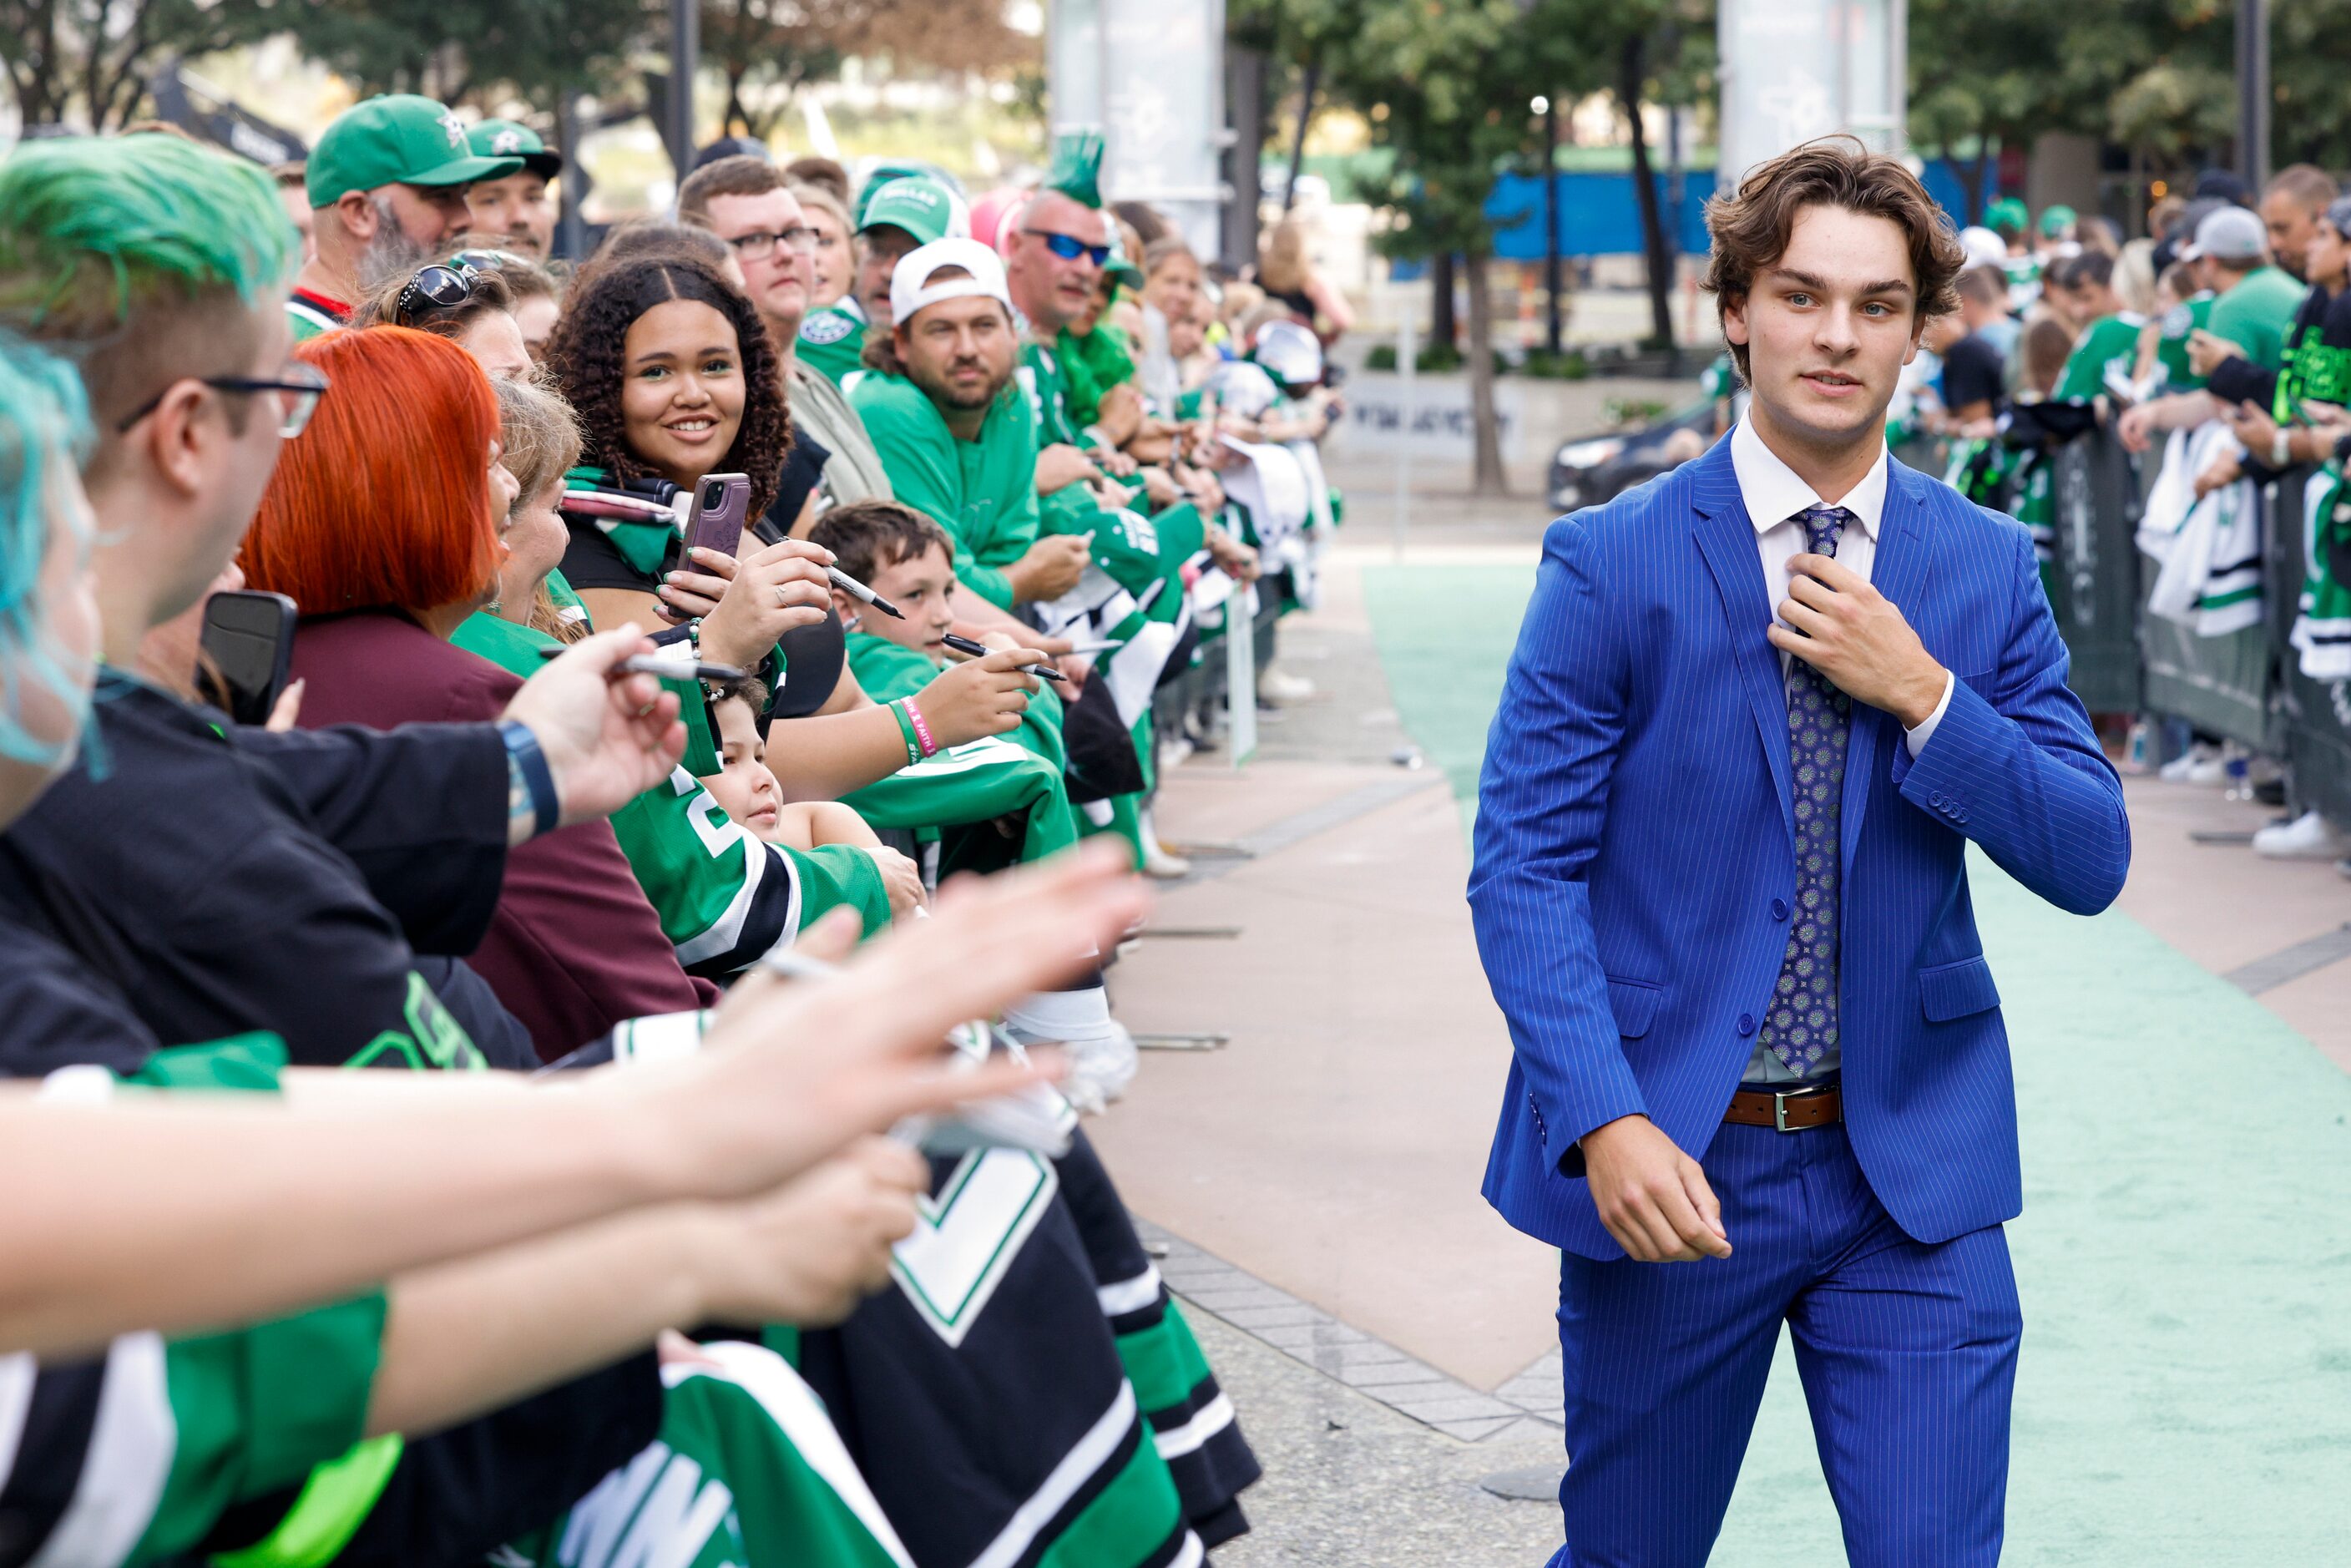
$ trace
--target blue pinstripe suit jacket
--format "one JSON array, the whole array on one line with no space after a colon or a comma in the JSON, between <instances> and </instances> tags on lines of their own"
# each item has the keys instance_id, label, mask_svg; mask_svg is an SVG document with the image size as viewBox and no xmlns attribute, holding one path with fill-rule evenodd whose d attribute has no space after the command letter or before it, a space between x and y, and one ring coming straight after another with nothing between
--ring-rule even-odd
<instances>
[{"instance_id":1,"label":"blue pinstripe suit jacket","mask_svg":"<svg viewBox=\"0 0 2351 1568\"><path fill-rule=\"evenodd\" d=\"M1773 905L1796 896L1784 684L1754 534L1723 439L1703 456L1605 505L1554 522L1485 753L1469 895L1481 956L1516 1048L1483 1191L1516 1228L1594 1260L1622 1256L1590 1203L1576 1139L1609 1120L1644 1113L1692 1156L1702 1156L1744 1071L1790 933ZM1881 1203L1913 1239L1935 1242L2015 1217L2022 1202L2011 1071L1997 994L1974 923L1962 852L1970 838L2015 878L2063 909L2090 915L2109 904L2124 883L2130 844L2120 785L2066 680L2068 657L2042 591L2028 531L1894 461L1871 579L1958 680L1948 712L1916 760L1891 715L1855 704L1843 800L1842 1084L1850 1140Z\"/></svg>"}]
</instances>

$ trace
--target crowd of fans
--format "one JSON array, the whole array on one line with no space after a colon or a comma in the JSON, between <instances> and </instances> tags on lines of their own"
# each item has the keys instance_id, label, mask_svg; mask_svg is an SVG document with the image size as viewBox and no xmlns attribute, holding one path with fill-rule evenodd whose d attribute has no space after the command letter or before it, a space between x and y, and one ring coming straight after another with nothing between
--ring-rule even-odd
<instances>
[{"instance_id":1,"label":"crowd of fans","mask_svg":"<svg viewBox=\"0 0 2351 1568\"><path fill-rule=\"evenodd\" d=\"M2132 456L2126 486L2090 500L2135 516L2137 549L2152 563L2143 611L2210 639L2262 624L2270 531L2264 490L2283 477L2306 489L2299 601L2278 619L2280 656L2310 680L2336 683L2351 675L2351 503L2343 489L2342 461L2351 435L2351 201L2325 171L2301 164L2281 171L2257 195L2227 172L2207 172L2188 195L2168 194L2150 212L2149 236L2125 241L2118 225L2053 204L2033 219L2014 197L1990 203L1983 225L1959 231L1970 262L1958 282L1961 308L1931 323L1891 412L1888 440L1914 462L1938 462L1950 484L2032 528L2046 585L2066 621L2056 564L2058 452L2100 431ZM2174 780L2235 789L2285 810L2252 842L2266 857L2333 859L2351 877L2351 825L2333 821L2274 755L2172 721L2120 713L2110 717L2134 767ZM2138 561L2119 554L2095 570L2138 576Z\"/></svg>"},{"instance_id":2,"label":"crowd of fans","mask_svg":"<svg viewBox=\"0 0 2351 1568\"><path fill-rule=\"evenodd\" d=\"M0 1155L29 1197L0 1236L0 1557L64 1565L204 1559L234 1563L1191 1564L1238 1532L1257 1460L1078 1123L1128 1087L1135 1047L1112 1013L1104 968L1144 907L1127 868L1180 877L1151 807L1161 772L1222 737L1227 706L1309 695L1272 658L1278 618L1314 600L1316 559L1341 514L1314 448L1338 406L1322 356L1346 313L1277 234L1260 286L1217 277L1148 206L1104 204L1096 138L1069 137L1040 186L970 196L935 168L884 165L856 187L837 163L727 151L693 171L670 217L619 225L585 258L553 257L555 156L529 129L394 95L362 101L329 126L303 166L269 172L165 131L26 142L0 166ZM224 606L283 616L248 713ZM1256 693L1214 679L1233 637L1257 649Z\"/></svg>"}]
</instances>

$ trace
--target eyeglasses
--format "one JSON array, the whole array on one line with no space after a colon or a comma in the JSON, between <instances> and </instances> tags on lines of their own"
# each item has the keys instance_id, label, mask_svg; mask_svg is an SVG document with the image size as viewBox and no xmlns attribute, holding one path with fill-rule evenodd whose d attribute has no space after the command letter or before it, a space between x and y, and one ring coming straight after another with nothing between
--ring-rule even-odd
<instances>
[{"instance_id":1,"label":"eyeglasses","mask_svg":"<svg viewBox=\"0 0 2351 1568\"><path fill-rule=\"evenodd\" d=\"M810 255L817 249L820 236L813 227L799 225L780 232L756 231L737 236L727 242L739 257L747 260L761 260L772 255L778 242L795 254Z\"/></svg>"},{"instance_id":2,"label":"eyeglasses","mask_svg":"<svg viewBox=\"0 0 2351 1568\"><path fill-rule=\"evenodd\" d=\"M329 384L327 376L313 367L298 363L286 368L286 379L225 377L196 378L204 385L224 392L248 394L272 391L279 394L281 415L277 434L287 440L300 435ZM167 386L116 423L117 434L124 434L157 409L172 388Z\"/></svg>"},{"instance_id":3,"label":"eyeglasses","mask_svg":"<svg viewBox=\"0 0 2351 1568\"><path fill-rule=\"evenodd\" d=\"M1104 266L1110 255L1110 247L1106 245L1090 245L1069 235L1028 228L1025 233L1043 240L1052 254L1062 260L1074 260L1084 256L1096 268Z\"/></svg>"},{"instance_id":4,"label":"eyeglasses","mask_svg":"<svg viewBox=\"0 0 2351 1568\"><path fill-rule=\"evenodd\" d=\"M461 257L450 264L433 264L419 269L403 287L396 300L392 317L394 325L412 328L428 310L455 308L465 303L472 296L476 269Z\"/></svg>"}]
</instances>

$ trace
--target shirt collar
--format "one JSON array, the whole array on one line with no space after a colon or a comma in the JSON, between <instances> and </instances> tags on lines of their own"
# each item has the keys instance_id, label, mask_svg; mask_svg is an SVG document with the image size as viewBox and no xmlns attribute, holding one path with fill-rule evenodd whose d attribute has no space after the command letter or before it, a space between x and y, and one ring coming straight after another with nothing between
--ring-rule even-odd
<instances>
[{"instance_id":1,"label":"shirt collar","mask_svg":"<svg viewBox=\"0 0 2351 1568\"><path fill-rule=\"evenodd\" d=\"M1741 499L1759 535L1813 507L1828 504L1765 444L1748 418L1741 418L1730 436L1732 464ZM1876 538L1888 484L1888 454L1881 444L1876 460L1859 484L1837 504L1855 516L1873 541Z\"/></svg>"}]
</instances>

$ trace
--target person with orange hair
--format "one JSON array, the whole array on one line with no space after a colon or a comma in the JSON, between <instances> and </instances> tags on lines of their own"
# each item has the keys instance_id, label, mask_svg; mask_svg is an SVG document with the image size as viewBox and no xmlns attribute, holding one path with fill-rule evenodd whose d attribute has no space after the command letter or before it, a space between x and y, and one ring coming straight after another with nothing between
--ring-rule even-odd
<instances>
[{"instance_id":1,"label":"person with orange hair","mask_svg":"<svg viewBox=\"0 0 2351 1568\"><path fill-rule=\"evenodd\" d=\"M305 685L304 726L477 720L496 716L522 684L516 676L448 642L455 628L494 596L500 557L497 523L513 498L510 479L498 488L497 404L481 366L455 342L405 328L325 335L296 350L334 385L300 443L286 447L240 555L250 585L290 596L304 613L293 669ZM549 1061L632 1018L696 1009L715 999L715 988L687 977L604 821L562 827L509 852L498 906L471 962Z\"/></svg>"}]
</instances>

